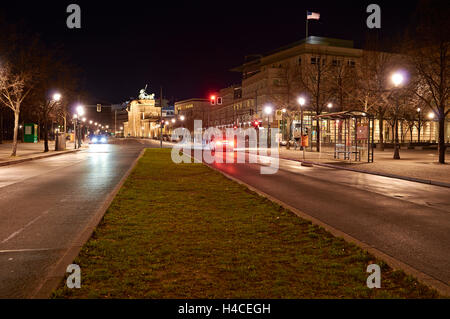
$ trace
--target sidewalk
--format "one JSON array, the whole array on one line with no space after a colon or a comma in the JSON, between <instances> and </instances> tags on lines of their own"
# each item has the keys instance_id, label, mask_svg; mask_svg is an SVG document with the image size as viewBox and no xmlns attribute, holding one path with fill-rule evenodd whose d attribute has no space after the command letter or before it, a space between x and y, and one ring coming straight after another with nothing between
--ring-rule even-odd
<instances>
[{"instance_id":1,"label":"sidewalk","mask_svg":"<svg viewBox=\"0 0 450 319\"><path fill-rule=\"evenodd\" d=\"M49 141L49 152L44 153L44 143L43 141L36 143L18 143L17 148L17 157L11 157L12 147L12 142L7 141L0 144L0 166L15 164L20 162L38 159L46 157L49 157L61 154L73 152L75 151L73 142L67 142L66 149L65 151L55 151L55 145L54 141Z\"/></svg>"},{"instance_id":2,"label":"sidewalk","mask_svg":"<svg viewBox=\"0 0 450 319\"><path fill-rule=\"evenodd\" d=\"M450 188L450 164L438 164L438 155L436 150L400 150L400 160L393 160L393 149L388 149L384 151L375 150L374 155L374 163L360 162L352 162L334 159L333 154L312 152L308 151L305 152L305 161L310 162L335 166L337 167L367 172L375 174L397 177L404 177L404 179L415 179L434 184L447 184ZM279 153L280 158L303 161L303 151L281 148ZM450 153L446 153L447 162L450 162Z\"/></svg>"}]
</instances>

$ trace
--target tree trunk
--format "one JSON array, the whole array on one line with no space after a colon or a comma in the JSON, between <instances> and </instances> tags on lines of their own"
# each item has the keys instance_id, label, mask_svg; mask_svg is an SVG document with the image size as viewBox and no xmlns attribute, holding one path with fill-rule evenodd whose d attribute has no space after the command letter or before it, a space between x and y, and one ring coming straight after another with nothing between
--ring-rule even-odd
<instances>
[{"instance_id":1,"label":"tree trunk","mask_svg":"<svg viewBox=\"0 0 450 319\"><path fill-rule=\"evenodd\" d=\"M316 148L317 152L320 152L320 126L319 121L321 120L317 120L316 123L317 124L316 127Z\"/></svg>"},{"instance_id":2,"label":"tree trunk","mask_svg":"<svg viewBox=\"0 0 450 319\"><path fill-rule=\"evenodd\" d=\"M394 133L394 154L393 159L400 159L399 148L399 142L398 125L398 120L397 115L395 115L394 120L394 128L395 132Z\"/></svg>"},{"instance_id":3,"label":"tree trunk","mask_svg":"<svg viewBox=\"0 0 450 319\"><path fill-rule=\"evenodd\" d=\"M3 127L3 110L0 106L0 144L2 144L3 140L3 136L4 132Z\"/></svg>"},{"instance_id":4,"label":"tree trunk","mask_svg":"<svg viewBox=\"0 0 450 319\"><path fill-rule=\"evenodd\" d=\"M43 131L44 135L44 152L49 152L48 139L48 121L44 121Z\"/></svg>"},{"instance_id":5,"label":"tree trunk","mask_svg":"<svg viewBox=\"0 0 450 319\"><path fill-rule=\"evenodd\" d=\"M17 144L19 125L19 111L14 111L14 126L13 143L11 156L16 156L17 150Z\"/></svg>"},{"instance_id":6,"label":"tree trunk","mask_svg":"<svg viewBox=\"0 0 450 319\"><path fill-rule=\"evenodd\" d=\"M420 143L421 133L421 127L419 123L418 130L418 143Z\"/></svg>"},{"instance_id":7,"label":"tree trunk","mask_svg":"<svg viewBox=\"0 0 450 319\"><path fill-rule=\"evenodd\" d=\"M445 154L446 150L445 139L445 118L443 115L439 117L439 130L438 147L439 159L439 163L444 164L445 164Z\"/></svg>"},{"instance_id":8,"label":"tree trunk","mask_svg":"<svg viewBox=\"0 0 450 319\"><path fill-rule=\"evenodd\" d=\"M379 121L379 137L380 151L384 151L384 119L382 115L380 114L378 119Z\"/></svg>"}]
</instances>

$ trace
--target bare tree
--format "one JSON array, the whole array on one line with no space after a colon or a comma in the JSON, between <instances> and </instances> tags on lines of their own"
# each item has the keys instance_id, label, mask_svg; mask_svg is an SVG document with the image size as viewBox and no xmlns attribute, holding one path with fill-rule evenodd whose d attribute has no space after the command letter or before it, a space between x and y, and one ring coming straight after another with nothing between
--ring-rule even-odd
<instances>
[{"instance_id":1,"label":"bare tree","mask_svg":"<svg viewBox=\"0 0 450 319\"><path fill-rule=\"evenodd\" d=\"M380 150L384 151L384 125L385 117L390 105L387 98L389 93L386 89L386 84L391 68L391 64L392 54L376 50L372 50L373 44L364 51L360 61L360 64L356 70L355 76L357 83L353 92L349 94L360 104L363 111L370 113L375 113L378 120L379 130L379 140Z\"/></svg>"},{"instance_id":2,"label":"bare tree","mask_svg":"<svg viewBox=\"0 0 450 319\"><path fill-rule=\"evenodd\" d=\"M335 57L330 61L331 63L330 74L332 78L332 87L335 104L334 102L333 106L342 111L345 110L355 109L359 109L358 104L361 104L353 98L352 93L355 92L357 84L357 68L356 61L346 60L340 57Z\"/></svg>"},{"instance_id":3,"label":"bare tree","mask_svg":"<svg viewBox=\"0 0 450 319\"><path fill-rule=\"evenodd\" d=\"M334 93L332 83L331 68L330 57L327 61L327 55L319 52L312 54L310 63L306 62L302 71L301 80L301 84L305 91L306 91L310 98L309 108L317 115L322 114L326 109L328 103L332 100ZM316 151L320 152L320 128L318 124L317 133Z\"/></svg>"},{"instance_id":4,"label":"bare tree","mask_svg":"<svg viewBox=\"0 0 450 319\"><path fill-rule=\"evenodd\" d=\"M9 30L5 33L2 33L0 40L0 54L2 62L0 69L0 103L11 109L14 114L14 127L13 144L11 156L16 156L17 150L17 141L19 125L19 118L22 104L34 87L36 82L36 77L37 63L35 56L39 43L39 38L27 39L15 30Z\"/></svg>"},{"instance_id":5,"label":"bare tree","mask_svg":"<svg viewBox=\"0 0 450 319\"><path fill-rule=\"evenodd\" d=\"M434 113L438 120L439 126L438 148L439 156L439 163L445 164L445 120L450 111L449 104L450 85L449 81L450 75L449 55L450 41L450 31L449 8L447 3L433 0L422 0L417 8L418 16L417 26L415 26L413 35L404 47L406 56L408 57L413 70L412 78L416 81L416 86L415 95Z\"/></svg>"},{"instance_id":6,"label":"bare tree","mask_svg":"<svg viewBox=\"0 0 450 319\"><path fill-rule=\"evenodd\" d=\"M11 156L16 156L17 148L17 141L19 125L19 118L21 105L24 100L31 91L33 82L31 73L13 70L16 68L9 65L4 65L0 71L0 101L14 112L14 127L13 144Z\"/></svg>"}]
</instances>

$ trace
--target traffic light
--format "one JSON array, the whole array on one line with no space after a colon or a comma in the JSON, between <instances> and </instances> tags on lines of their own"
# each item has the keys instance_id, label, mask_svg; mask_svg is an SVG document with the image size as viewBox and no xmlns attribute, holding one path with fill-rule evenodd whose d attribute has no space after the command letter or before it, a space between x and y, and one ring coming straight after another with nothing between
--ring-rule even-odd
<instances>
[{"instance_id":1,"label":"traffic light","mask_svg":"<svg viewBox=\"0 0 450 319\"><path fill-rule=\"evenodd\" d=\"M217 97L217 105L222 105L222 97Z\"/></svg>"},{"instance_id":2,"label":"traffic light","mask_svg":"<svg viewBox=\"0 0 450 319\"><path fill-rule=\"evenodd\" d=\"M262 125L262 121L260 120L254 120L252 123L252 125L256 128L257 128Z\"/></svg>"},{"instance_id":3,"label":"traffic light","mask_svg":"<svg viewBox=\"0 0 450 319\"><path fill-rule=\"evenodd\" d=\"M216 103L216 97L217 96L213 95L210 97L210 101L211 105L215 105Z\"/></svg>"},{"instance_id":4,"label":"traffic light","mask_svg":"<svg viewBox=\"0 0 450 319\"><path fill-rule=\"evenodd\" d=\"M164 128L165 121L163 120L161 120L161 128Z\"/></svg>"},{"instance_id":5,"label":"traffic light","mask_svg":"<svg viewBox=\"0 0 450 319\"><path fill-rule=\"evenodd\" d=\"M97 112L101 112L102 106L101 104L97 104Z\"/></svg>"}]
</instances>

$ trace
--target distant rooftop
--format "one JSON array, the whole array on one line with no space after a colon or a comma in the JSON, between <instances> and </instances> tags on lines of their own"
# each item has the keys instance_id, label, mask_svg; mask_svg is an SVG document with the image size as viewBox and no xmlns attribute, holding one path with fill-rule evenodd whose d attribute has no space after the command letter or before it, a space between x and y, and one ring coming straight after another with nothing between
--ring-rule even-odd
<instances>
[{"instance_id":1,"label":"distant rooftop","mask_svg":"<svg viewBox=\"0 0 450 319\"><path fill-rule=\"evenodd\" d=\"M350 40L347 40L331 38L313 36L309 36L309 37L289 44L268 52L262 55L253 54L246 56L243 65L234 68L229 71L241 72L243 67L252 65L257 66L260 62L262 58L287 50L306 43L306 44L321 45L333 47L349 48L354 49L354 41Z\"/></svg>"},{"instance_id":2,"label":"distant rooftop","mask_svg":"<svg viewBox=\"0 0 450 319\"><path fill-rule=\"evenodd\" d=\"M354 48L354 41L350 40L347 40L331 38L312 36L308 36L310 37L292 43L276 49L265 54L263 55L266 56L297 46L306 43L308 44L323 45L338 47L349 48Z\"/></svg>"}]
</instances>

